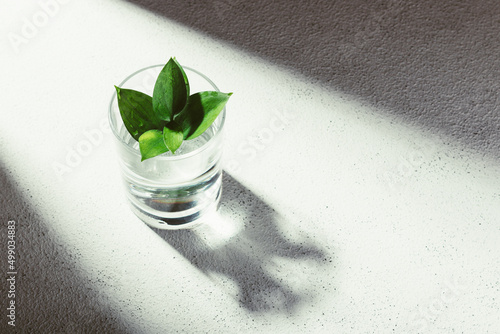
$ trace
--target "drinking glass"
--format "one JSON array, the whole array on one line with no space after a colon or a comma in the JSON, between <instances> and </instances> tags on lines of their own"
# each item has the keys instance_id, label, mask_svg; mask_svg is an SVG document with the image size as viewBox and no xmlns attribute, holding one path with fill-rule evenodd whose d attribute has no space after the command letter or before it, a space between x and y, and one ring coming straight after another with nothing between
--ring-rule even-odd
<instances>
[{"instance_id":1,"label":"drinking glass","mask_svg":"<svg viewBox=\"0 0 500 334\"><path fill-rule=\"evenodd\" d=\"M203 217L216 211L222 191L221 162L223 133L222 133L225 117L225 107L211 126L201 135L194 139L185 141L174 155L170 152L142 161L138 143L128 132L123 122L119 111L116 92L112 96L109 111L109 122L115 137L118 158L127 198L133 212L143 221L153 227L163 229L176 229L193 227L203 221ZM154 85L157 77L164 65L155 65L138 70L126 78L118 87L136 90L152 96ZM201 73L188 67L183 67L190 83L190 94L201 91L219 91L215 84L207 77Z\"/></svg>"}]
</instances>

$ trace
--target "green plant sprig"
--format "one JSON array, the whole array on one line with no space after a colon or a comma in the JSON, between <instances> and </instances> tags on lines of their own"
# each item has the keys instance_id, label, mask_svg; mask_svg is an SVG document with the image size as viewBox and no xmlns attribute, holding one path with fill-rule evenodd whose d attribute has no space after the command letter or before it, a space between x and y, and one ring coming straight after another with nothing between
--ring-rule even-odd
<instances>
[{"instance_id":1,"label":"green plant sprig","mask_svg":"<svg viewBox=\"0 0 500 334\"><path fill-rule=\"evenodd\" d=\"M196 138L208 129L223 109L232 93L223 93L215 91L205 91L190 95L190 88L188 79L182 67L174 57L170 59L159 74L155 84L152 97L138 91L126 89L115 86L117 94L118 105L122 119L126 128L132 137L138 141L141 154L141 161L151 158L170 151L174 154L184 140L190 140Z\"/></svg>"}]
</instances>

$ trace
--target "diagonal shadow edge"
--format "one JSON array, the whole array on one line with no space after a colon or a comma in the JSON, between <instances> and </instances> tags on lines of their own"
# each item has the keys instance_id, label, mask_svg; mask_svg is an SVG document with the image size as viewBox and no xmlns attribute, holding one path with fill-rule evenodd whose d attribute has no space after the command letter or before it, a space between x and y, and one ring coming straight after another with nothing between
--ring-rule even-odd
<instances>
[{"instance_id":1,"label":"diagonal shadow edge","mask_svg":"<svg viewBox=\"0 0 500 334\"><path fill-rule=\"evenodd\" d=\"M319 0L291 4L285 0L271 1L260 0L251 2L219 0L200 3L192 1L125 0L202 33L305 76L316 82L359 99L398 121L411 124L444 137L445 142L454 142L496 159L500 158L500 78L500 34L500 2L494 1L457 3L451 0L440 1L394 0L380 1L346 0L329 1Z\"/></svg>"},{"instance_id":2,"label":"diagonal shadow edge","mask_svg":"<svg viewBox=\"0 0 500 334\"><path fill-rule=\"evenodd\" d=\"M57 233L50 228L50 224L42 218L35 208L23 195L4 164L0 160L0 202L1 206L0 219L0 235L2 242L7 240L7 221L15 221L16 231L15 238L15 259L14 266L17 270L15 277L15 290L13 298L2 298L2 309L6 310L11 300L15 302L16 309L15 318L15 327L10 328L13 333L81 333L101 332L114 333L131 333L118 314L108 306L108 298L96 290L89 278L85 277L78 264L78 255L68 251L63 242L58 240ZM1 296L7 296L7 285L5 280L0 286ZM7 268L7 256L2 256L0 262L2 268Z\"/></svg>"}]
</instances>

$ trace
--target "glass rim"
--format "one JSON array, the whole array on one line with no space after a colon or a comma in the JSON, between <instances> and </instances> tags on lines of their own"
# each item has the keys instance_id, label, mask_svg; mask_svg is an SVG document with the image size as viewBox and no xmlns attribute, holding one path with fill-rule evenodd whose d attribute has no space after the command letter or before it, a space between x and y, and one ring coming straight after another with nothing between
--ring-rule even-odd
<instances>
[{"instance_id":1,"label":"glass rim","mask_svg":"<svg viewBox=\"0 0 500 334\"><path fill-rule=\"evenodd\" d=\"M213 137L212 137L200 147L185 154L168 156L157 156L156 159L169 160L179 160L191 157L200 153L209 147L215 137L219 136L224 126L225 120L226 107L225 106L217 118L221 118L220 125ZM125 142L123 138L119 135L116 127L112 120L114 102L117 98L116 90L112 95L108 110L108 120L111 129L116 139L130 151L136 153L136 155L140 157L140 151L133 148ZM121 87L130 79L136 75L149 69L159 67L164 67L164 64L158 64L145 67L134 72L126 77L119 85ZM219 88L215 84L215 83L202 73L190 67L182 66L182 69L193 72L200 76L210 84L218 92L220 92ZM123 121L120 116L120 121Z\"/></svg>"}]
</instances>

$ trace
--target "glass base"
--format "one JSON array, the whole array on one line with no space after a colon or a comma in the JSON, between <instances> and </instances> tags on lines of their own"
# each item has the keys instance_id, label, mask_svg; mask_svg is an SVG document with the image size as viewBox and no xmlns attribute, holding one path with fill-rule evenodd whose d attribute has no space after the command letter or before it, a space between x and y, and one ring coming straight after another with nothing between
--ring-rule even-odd
<instances>
[{"instance_id":1,"label":"glass base","mask_svg":"<svg viewBox=\"0 0 500 334\"><path fill-rule=\"evenodd\" d=\"M203 222L203 218L216 212L218 208L222 191L222 178L219 172L216 182L208 189L204 189L201 193L197 193L194 197L198 202L193 200L193 194L187 202L186 199L173 199L159 203L158 200L153 200L149 203L140 202L134 197L129 196L129 205L134 214L149 226L160 229L183 229L192 228ZM168 211L160 211L158 205L169 207ZM174 200L178 204L171 205ZM152 207L151 202L157 205ZM189 205L186 203L192 203Z\"/></svg>"}]
</instances>

